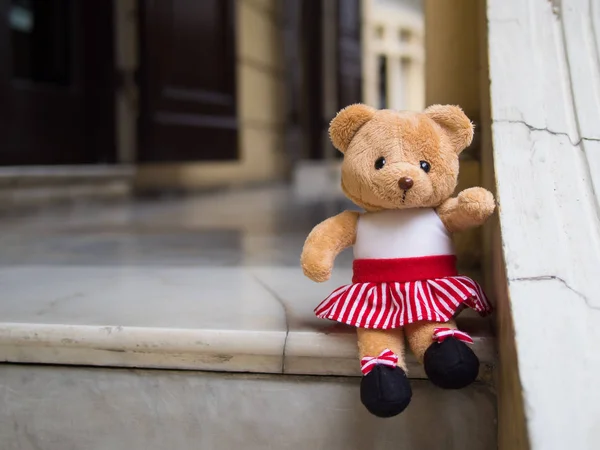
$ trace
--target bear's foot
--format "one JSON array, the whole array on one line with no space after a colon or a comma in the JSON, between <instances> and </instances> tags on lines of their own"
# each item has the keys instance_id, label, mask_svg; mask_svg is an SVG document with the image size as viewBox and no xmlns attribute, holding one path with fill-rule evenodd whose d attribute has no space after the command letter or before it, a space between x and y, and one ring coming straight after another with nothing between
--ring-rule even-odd
<instances>
[{"instance_id":1,"label":"bear's foot","mask_svg":"<svg viewBox=\"0 0 600 450\"><path fill-rule=\"evenodd\" d=\"M462 341L454 337L449 337L440 342L434 342L426 351L424 355L424 369L428 377L432 383L441 388L448 389L459 389L467 386L474 382L477 377L479 370L479 359L471 349Z\"/></svg>"},{"instance_id":2,"label":"bear's foot","mask_svg":"<svg viewBox=\"0 0 600 450\"><path fill-rule=\"evenodd\" d=\"M395 416L404 411L411 401L412 393L411 387L407 375L401 368L396 366L392 367L384 365L376 365L362 378L360 395L362 402L369 412L378 417L387 418Z\"/></svg>"}]
</instances>

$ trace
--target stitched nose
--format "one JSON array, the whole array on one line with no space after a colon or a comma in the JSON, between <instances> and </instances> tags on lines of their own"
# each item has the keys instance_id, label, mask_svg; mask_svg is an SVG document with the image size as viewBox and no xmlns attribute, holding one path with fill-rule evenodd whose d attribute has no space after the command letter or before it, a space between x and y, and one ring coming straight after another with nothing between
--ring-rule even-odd
<instances>
[{"instance_id":1,"label":"stitched nose","mask_svg":"<svg viewBox=\"0 0 600 450\"><path fill-rule=\"evenodd\" d=\"M414 182L413 182L412 178L407 177L403 177L399 179L398 183L399 187L403 190L408 190L413 187Z\"/></svg>"}]
</instances>

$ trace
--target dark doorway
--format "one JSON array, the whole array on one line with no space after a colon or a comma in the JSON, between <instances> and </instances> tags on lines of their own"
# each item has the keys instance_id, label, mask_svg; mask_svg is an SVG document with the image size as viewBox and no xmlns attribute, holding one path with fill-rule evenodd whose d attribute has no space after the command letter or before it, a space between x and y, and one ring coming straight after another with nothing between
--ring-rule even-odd
<instances>
[{"instance_id":1,"label":"dark doorway","mask_svg":"<svg viewBox=\"0 0 600 450\"><path fill-rule=\"evenodd\" d=\"M114 78L113 21L112 2L103 0L0 0L0 135L2 139L0 146L0 165L42 165L111 163L116 161L116 150L114 116Z\"/></svg>"},{"instance_id":2,"label":"dark doorway","mask_svg":"<svg viewBox=\"0 0 600 450\"><path fill-rule=\"evenodd\" d=\"M337 0L337 75L338 97L338 107L341 108L354 103L358 103L362 101L362 78L361 25L361 0Z\"/></svg>"},{"instance_id":3,"label":"dark doorway","mask_svg":"<svg viewBox=\"0 0 600 450\"><path fill-rule=\"evenodd\" d=\"M236 111L235 9L235 0L141 0L140 8L141 54L140 82L141 94L138 153L140 162L180 162L218 160L232 160L238 158L238 125Z\"/></svg>"},{"instance_id":4,"label":"dark doorway","mask_svg":"<svg viewBox=\"0 0 600 450\"><path fill-rule=\"evenodd\" d=\"M287 143L294 159L305 159L319 160L324 159L327 152L327 132L331 116L325 113L326 93L325 85L328 81L324 77L335 77L333 99L337 110L354 103L362 102L362 89L360 0L337 0L333 4L326 0L318 0L306 2L299 0L284 0L284 45L286 65L289 69L287 77ZM325 61L329 58L335 60L335 69L332 73L325 70ZM334 5L334 14L324 14L326 7ZM325 39L334 39L333 46L326 45ZM336 33L324 35L325 29L333 29ZM325 52L326 48L333 48L334 54Z\"/></svg>"}]
</instances>

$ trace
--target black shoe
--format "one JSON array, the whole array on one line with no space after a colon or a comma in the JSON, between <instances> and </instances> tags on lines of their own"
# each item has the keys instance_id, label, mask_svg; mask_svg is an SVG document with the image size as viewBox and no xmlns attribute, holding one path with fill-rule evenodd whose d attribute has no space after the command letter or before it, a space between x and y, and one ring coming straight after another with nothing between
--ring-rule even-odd
<instances>
[{"instance_id":1,"label":"black shoe","mask_svg":"<svg viewBox=\"0 0 600 450\"><path fill-rule=\"evenodd\" d=\"M460 341L453 337L448 337L442 343L434 342L426 351L424 355L424 369L431 382L439 387L446 389L459 389L467 386L473 382L477 377L479 370L479 359L471 349L464 342Z\"/></svg>"},{"instance_id":2,"label":"black shoe","mask_svg":"<svg viewBox=\"0 0 600 450\"><path fill-rule=\"evenodd\" d=\"M399 414L404 411L411 401L412 393L410 384L406 374L402 369L396 366L392 367L381 365L376 365L371 372L363 377L361 383L361 400L363 404L369 412L378 417L385 418L392 417Z\"/></svg>"}]
</instances>

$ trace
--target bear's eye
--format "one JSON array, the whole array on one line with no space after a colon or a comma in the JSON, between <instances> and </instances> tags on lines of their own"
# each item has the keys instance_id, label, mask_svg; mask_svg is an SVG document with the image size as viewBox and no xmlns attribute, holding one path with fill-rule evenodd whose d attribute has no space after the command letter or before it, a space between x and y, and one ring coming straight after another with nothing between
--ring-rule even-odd
<instances>
[{"instance_id":1,"label":"bear's eye","mask_svg":"<svg viewBox=\"0 0 600 450\"><path fill-rule=\"evenodd\" d=\"M431 167L431 165L426 161L420 161L419 164L421 169L426 173L427 173L430 171Z\"/></svg>"},{"instance_id":2,"label":"bear's eye","mask_svg":"<svg viewBox=\"0 0 600 450\"><path fill-rule=\"evenodd\" d=\"M382 169L386 163L386 161L384 157L379 157L375 162L375 169L378 170Z\"/></svg>"}]
</instances>

